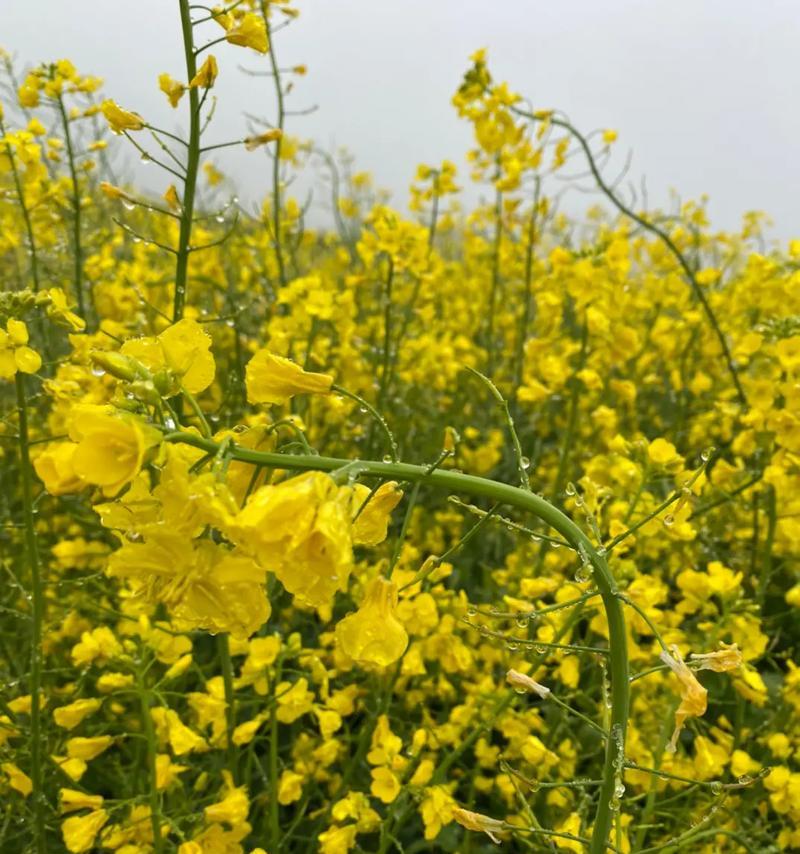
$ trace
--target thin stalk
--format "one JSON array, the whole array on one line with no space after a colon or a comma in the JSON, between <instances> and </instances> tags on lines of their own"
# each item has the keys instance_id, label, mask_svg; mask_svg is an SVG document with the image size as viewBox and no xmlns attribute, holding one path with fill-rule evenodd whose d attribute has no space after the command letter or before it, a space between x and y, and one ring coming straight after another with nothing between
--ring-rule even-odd
<instances>
[{"instance_id":1,"label":"thin stalk","mask_svg":"<svg viewBox=\"0 0 800 854\"><path fill-rule=\"evenodd\" d=\"M73 212L72 235L74 270L73 271L73 284L79 314L83 319L87 317L85 307L83 288L83 251L81 241L81 204L80 191L75 163L75 154L69 126L69 121L64 104L63 97L59 95L56 101L62 123L67 151L67 158L71 182L71 199Z\"/></svg>"},{"instance_id":2,"label":"thin stalk","mask_svg":"<svg viewBox=\"0 0 800 854\"><path fill-rule=\"evenodd\" d=\"M523 310L518 333L515 360L514 380L512 393L512 397L515 401L519 387L522 382L525 340L530 323L533 305L532 300L533 269L537 231L537 217L539 205L541 181L537 174L535 181L535 192L527 232L524 279Z\"/></svg>"},{"instance_id":3,"label":"thin stalk","mask_svg":"<svg viewBox=\"0 0 800 854\"><path fill-rule=\"evenodd\" d=\"M380 408L388 392L391 355L392 325L393 321L392 304L394 273L394 265L392 257L388 255L388 269L385 283L384 304L384 334L382 356L382 364L379 390L377 400Z\"/></svg>"},{"instance_id":4,"label":"thin stalk","mask_svg":"<svg viewBox=\"0 0 800 854\"><path fill-rule=\"evenodd\" d=\"M37 854L45 854L47 847L45 835L45 796L43 791L42 740L41 723L42 629L44 614L44 602L33 507L31 468L29 452L29 437L27 415L27 400L24 374L17 372L15 376L19 427L20 474L22 489L26 553L30 574L32 605L30 691L31 695L30 736L31 775L34 818L34 843Z\"/></svg>"},{"instance_id":5,"label":"thin stalk","mask_svg":"<svg viewBox=\"0 0 800 854\"><path fill-rule=\"evenodd\" d=\"M627 639L624 613L616 582L605 559L582 529L560 510L538 495L510 485L463 473L404 463L364 461L359 463L361 473L386 480L390 479L421 483L453 492L461 492L511 506L536 516L558 532L579 553L586 554L593 567L593 573L606 615L609 637L609 667L611 682L610 738L606 741L603 781L599 793L589 854L605 854L614 813L610 805L614 797L615 781L620 754L624 752L624 743L629 711L629 680ZM334 471L350 464L348 460L319 456L288 455L257 451L233 445L228 448L231 459L281 469ZM188 444L208 452L218 452L218 443L183 431L165 434L166 441Z\"/></svg>"},{"instance_id":6,"label":"thin stalk","mask_svg":"<svg viewBox=\"0 0 800 854\"><path fill-rule=\"evenodd\" d=\"M495 204L495 228L492 258L492 270L487 323L487 374L491 377L494 371L495 363L495 314L500 282L500 256L503 230L502 215L502 203L503 195L501 190L497 189Z\"/></svg>"},{"instance_id":7,"label":"thin stalk","mask_svg":"<svg viewBox=\"0 0 800 854\"><path fill-rule=\"evenodd\" d=\"M173 322L179 321L183 316L186 298L188 263L191 250L191 238L195 196L200 155L200 112L198 87L191 87L189 91L190 125L187 153L186 173L183 182L184 187L176 263L174 300L173 305ZM179 0L187 79L192 80L197 72L191 18L188 0Z\"/></svg>"},{"instance_id":8,"label":"thin stalk","mask_svg":"<svg viewBox=\"0 0 800 854\"><path fill-rule=\"evenodd\" d=\"M27 205L15 158L12 151L9 141L5 138L5 149L10 166L15 190L20 206L24 223L30 256L31 274L34 292L39 290L38 258L35 237L31 217ZM6 138L6 129L0 118L0 136Z\"/></svg>"},{"instance_id":9,"label":"thin stalk","mask_svg":"<svg viewBox=\"0 0 800 854\"><path fill-rule=\"evenodd\" d=\"M282 148L282 137L276 140L273 154L272 195L272 225L274 233L274 245L279 274L280 285L284 287L287 283L285 263L283 256L281 231L282 227L281 216L280 156ZM270 25L268 4L265 0L261 0L260 7L268 38L270 63L275 86L277 105L277 119L276 128L282 132L284 127L285 115L284 96L280 72L274 50Z\"/></svg>"},{"instance_id":10,"label":"thin stalk","mask_svg":"<svg viewBox=\"0 0 800 854\"><path fill-rule=\"evenodd\" d=\"M278 659L272 686L273 702L271 703L270 718L269 761L269 821L270 849L274 851L278 850L280 839L279 805L277 796L278 782L278 763L279 729L277 717L277 708L278 704L274 702L275 690L280 680L281 670L281 660Z\"/></svg>"}]
</instances>

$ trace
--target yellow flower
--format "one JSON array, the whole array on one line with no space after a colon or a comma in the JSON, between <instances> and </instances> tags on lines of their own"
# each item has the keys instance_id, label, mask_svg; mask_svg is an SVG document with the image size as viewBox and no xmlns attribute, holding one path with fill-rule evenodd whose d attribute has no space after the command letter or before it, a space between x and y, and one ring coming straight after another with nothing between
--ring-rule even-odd
<instances>
[{"instance_id":1,"label":"yellow flower","mask_svg":"<svg viewBox=\"0 0 800 854\"><path fill-rule=\"evenodd\" d=\"M70 328L74 331L79 332L85 328L85 321L78 315L74 312L70 310L66 295L62 289L58 288L51 288L46 293L49 300L46 309L47 316L57 322Z\"/></svg>"},{"instance_id":2,"label":"yellow flower","mask_svg":"<svg viewBox=\"0 0 800 854\"><path fill-rule=\"evenodd\" d=\"M127 130L135 131L144 128L145 124L143 119L137 114L132 112L127 111L121 108L111 99L105 99L101 105L101 109L112 131L117 134L121 134Z\"/></svg>"},{"instance_id":3,"label":"yellow flower","mask_svg":"<svg viewBox=\"0 0 800 854\"><path fill-rule=\"evenodd\" d=\"M602 134L602 140L604 144L609 145L615 142L618 138L618 134L616 130L610 129L605 129Z\"/></svg>"},{"instance_id":4,"label":"yellow flower","mask_svg":"<svg viewBox=\"0 0 800 854\"><path fill-rule=\"evenodd\" d=\"M136 359L153 372L157 372L165 369L177 378L185 389L192 394L197 394L205 390L213 382L215 374L215 362L210 350L212 340L199 323L189 318L184 318L166 329L155 338L137 338L126 341L120 350L121 354Z\"/></svg>"},{"instance_id":5,"label":"yellow flower","mask_svg":"<svg viewBox=\"0 0 800 854\"><path fill-rule=\"evenodd\" d=\"M263 133L245 138L244 143L247 151L252 151L268 143L282 139L284 133L279 129L272 129Z\"/></svg>"},{"instance_id":6,"label":"yellow flower","mask_svg":"<svg viewBox=\"0 0 800 854\"><path fill-rule=\"evenodd\" d=\"M18 97L21 106L29 109L34 108L39 105L39 96L41 85L41 79L38 74L32 72L28 74L18 90Z\"/></svg>"},{"instance_id":7,"label":"yellow flower","mask_svg":"<svg viewBox=\"0 0 800 854\"><path fill-rule=\"evenodd\" d=\"M696 677L683 660L677 646L671 645L670 652L662 651L660 655L661 660L670 668L677 677L680 683L681 702L675 713L675 728L670 742L667 749L671 752L675 752L677 745L677 741L686 719L692 716L702 716L707 708L707 691L698 681Z\"/></svg>"},{"instance_id":8,"label":"yellow flower","mask_svg":"<svg viewBox=\"0 0 800 854\"><path fill-rule=\"evenodd\" d=\"M252 13L247 13L231 26L226 28L226 40L230 43L235 45L249 47L261 53L267 53L269 45L265 24L261 18ZM215 19L224 25L221 15Z\"/></svg>"},{"instance_id":9,"label":"yellow flower","mask_svg":"<svg viewBox=\"0 0 800 854\"><path fill-rule=\"evenodd\" d=\"M216 59L213 55L209 55L203 64L189 83L189 88L212 88L218 74L218 67Z\"/></svg>"},{"instance_id":10,"label":"yellow flower","mask_svg":"<svg viewBox=\"0 0 800 854\"><path fill-rule=\"evenodd\" d=\"M14 764L9 762L0 764L0 768L7 776L9 781L9 785L15 790L26 797L32 792L33 785L31 779L20 769Z\"/></svg>"},{"instance_id":11,"label":"yellow flower","mask_svg":"<svg viewBox=\"0 0 800 854\"><path fill-rule=\"evenodd\" d=\"M207 540L188 541L183 532L152 527L147 531L146 542L127 542L110 557L107 574L115 577L126 578L151 602L164 604L178 623L188 628L202 628L213 632L228 631L237 638L246 638L266 622L270 614L270 606L264 590L265 571L252 558Z\"/></svg>"},{"instance_id":12,"label":"yellow flower","mask_svg":"<svg viewBox=\"0 0 800 854\"><path fill-rule=\"evenodd\" d=\"M67 850L73 854L82 854L91 850L97 835L109 819L106 810L99 809L91 812L87 815L71 817L62 823L62 834Z\"/></svg>"},{"instance_id":13,"label":"yellow flower","mask_svg":"<svg viewBox=\"0 0 800 854\"><path fill-rule=\"evenodd\" d=\"M234 827L241 825L246 821L249 810L249 801L245 787L234 788L228 771L223 771L226 783L226 792L223 798L219 801L206 807L204 811L205 818L211 822L224 822Z\"/></svg>"},{"instance_id":14,"label":"yellow flower","mask_svg":"<svg viewBox=\"0 0 800 854\"><path fill-rule=\"evenodd\" d=\"M72 703L65 706L59 707L53 710L53 719L57 725L69 730L73 729L77 726L87 717L95 713L102 706L102 701L98 699L79 699Z\"/></svg>"},{"instance_id":15,"label":"yellow flower","mask_svg":"<svg viewBox=\"0 0 800 854\"><path fill-rule=\"evenodd\" d=\"M362 604L358 611L346 617L337 624L335 632L338 643L347 656L360 664L385 667L399 659L408 647L408 636L405 629L396 616L397 598L397 585L392 581L379 576L369 583Z\"/></svg>"},{"instance_id":16,"label":"yellow flower","mask_svg":"<svg viewBox=\"0 0 800 854\"><path fill-rule=\"evenodd\" d=\"M320 844L319 848L320 854L347 854L355 844L357 832L357 826L353 824L338 827L334 826L323 832L317 837Z\"/></svg>"},{"instance_id":17,"label":"yellow flower","mask_svg":"<svg viewBox=\"0 0 800 854\"><path fill-rule=\"evenodd\" d=\"M158 79L160 90L166 94L172 107L176 108L186 90L186 86L182 83L174 79L168 73L161 73Z\"/></svg>"},{"instance_id":18,"label":"yellow flower","mask_svg":"<svg viewBox=\"0 0 800 854\"><path fill-rule=\"evenodd\" d=\"M41 358L37 352L27 346L29 338L28 332L25 322L13 319L8 319L5 332L0 328L0 379L10 379L19 371L23 373L32 374L37 372L41 366Z\"/></svg>"},{"instance_id":19,"label":"yellow flower","mask_svg":"<svg viewBox=\"0 0 800 854\"><path fill-rule=\"evenodd\" d=\"M65 788L61 788L59 792L60 810L61 814L83 809L99 809L103 806L104 798L100 795L92 795L76 790Z\"/></svg>"},{"instance_id":20,"label":"yellow flower","mask_svg":"<svg viewBox=\"0 0 800 854\"><path fill-rule=\"evenodd\" d=\"M283 404L295 395L305 393L329 394L333 378L326 374L308 372L295 363L288 359L276 355L263 348L255 354L246 367L246 381L248 401L252 403Z\"/></svg>"},{"instance_id":21,"label":"yellow flower","mask_svg":"<svg viewBox=\"0 0 800 854\"><path fill-rule=\"evenodd\" d=\"M177 780L179 775L189 769L189 766L177 764L172 762L171 757L167 754L158 754L156 757L156 788L159 790L167 789L171 784Z\"/></svg>"},{"instance_id":22,"label":"yellow flower","mask_svg":"<svg viewBox=\"0 0 800 854\"><path fill-rule=\"evenodd\" d=\"M394 773L387 767L382 766L371 770L372 781L370 790L373 795L386 804L392 803L397 797L401 790L400 782Z\"/></svg>"},{"instance_id":23,"label":"yellow flower","mask_svg":"<svg viewBox=\"0 0 800 854\"><path fill-rule=\"evenodd\" d=\"M179 211L181 207L180 199L174 184L170 184L162 196L162 198L167 204L172 211Z\"/></svg>"},{"instance_id":24,"label":"yellow flower","mask_svg":"<svg viewBox=\"0 0 800 854\"><path fill-rule=\"evenodd\" d=\"M90 761L102 753L112 745L114 741L113 736L97 736L89 738L75 737L68 740L66 744L67 752L69 757Z\"/></svg>"},{"instance_id":25,"label":"yellow flower","mask_svg":"<svg viewBox=\"0 0 800 854\"><path fill-rule=\"evenodd\" d=\"M299 800L302 796L304 778L302 775L290 770L285 770L281 775L278 787L278 802L283 805L288 805Z\"/></svg>"},{"instance_id":26,"label":"yellow flower","mask_svg":"<svg viewBox=\"0 0 800 854\"><path fill-rule=\"evenodd\" d=\"M144 461L146 452L161 439L158 431L134 417L119 413L110 407L85 404L78 407L71 413L69 431L70 437L77 445L72 458L72 465L76 474L86 482L101 487L105 495L113 495L136 477Z\"/></svg>"},{"instance_id":27,"label":"yellow flower","mask_svg":"<svg viewBox=\"0 0 800 854\"><path fill-rule=\"evenodd\" d=\"M657 438L648 445L648 456L650 461L658 465L666 465L679 459L679 456L674 445L663 438Z\"/></svg>"},{"instance_id":28,"label":"yellow flower","mask_svg":"<svg viewBox=\"0 0 800 854\"><path fill-rule=\"evenodd\" d=\"M101 626L89 632L82 633L81 641L71 649L71 659L76 666L80 667L93 662L97 659L106 660L113 658L122 652L122 647L110 628L106 626Z\"/></svg>"},{"instance_id":29,"label":"yellow flower","mask_svg":"<svg viewBox=\"0 0 800 854\"><path fill-rule=\"evenodd\" d=\"M77 445L71 442L58 442L50 445L34 459L33 465L37 475L44 483L46 490L52 495L62 495L80 490L85 486L85 482L79 477L74 468L73 463L74 455Z\"/></svg>"},{"instance_id":30,"label":"yellow flower","mask_svg":"<svg viewBox=\"0 0 800 854\"><path fill-rule=\"evenodd\" d=\"M494 842L498 844L502 841L496 834L503 831L505 823L501 821L482 814L466 810L457 806L452 812L453 819L468 830L483 832Z\"/></svg>"},{"instance_id":31,"label":"yellow flower","mask_svg":"<svg viewBox=\"0 0 800 854\"><path fill-rule=\"evenodd\" d=\"M345 590L353 562L352 547L350 538L349 489L340 490L328 475L318 472L310 472L273 485L266 485L253 493L231 527L230 536L241 546L249 550L264 567L274 572L285 588L301 601L315 607L329 604L337 590Z\"/></svg>"},{"instance_id":32,"label":"yellow flower","mask_svg":"<svg viewBox=\"0 0 800 854\"><path fill-rule=\"evenodd\" d=\"M362 484L356 484L353 489L353 512L358 514L354 521L352 535L354 544L359 545L374 546L383 542L386 537L391 512L403 497L403 493L395 481L384 482L370 497L370 490ZM369 501L361 511L362 506L369 496Z\"/></svg>"}]
</instances>

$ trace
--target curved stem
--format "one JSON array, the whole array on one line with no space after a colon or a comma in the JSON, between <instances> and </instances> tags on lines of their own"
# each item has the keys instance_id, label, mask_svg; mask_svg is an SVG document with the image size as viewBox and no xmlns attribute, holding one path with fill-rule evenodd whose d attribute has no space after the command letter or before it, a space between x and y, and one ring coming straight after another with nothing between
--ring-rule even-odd
<instances>
[{"instance_id":1,"label":"curved stem","mask_svg":"<svg viewBox=\"0 0 800 854\"><path fill-rule=\"evenodd\" d=\"M433 470L428 466L394 462L362 461L358 465L362 474L387 479L404 480L489 499L494 502L507 504L536 516L558 532L576 551L587 556L594 570L594 578L604 606L608 626L611 687L610 736L607 740L602 784L600 788L589 854L603 854L606 850L614 811L612 807L617 770L624 761L624 744L629 708L628 654L625 619L617 585L604 557L580 528L560 510L536 494L514 486L463 473L438 469ZM231 458L244 462L284 469L334 471L347 465L352 461L327 457L277 454L252 450L233 445L228 450ZM218 443L183 431L165 434L166 441L188 444L206 451L217 453Z\"/></svg>"},{"instance_id":2,"label":"curved stem","mask_svg":"<svg viewBox=\"0 0 800 854\"><path fill-rule=\"evenodd\" d=\"M552 115L538 116L534 113L512 106L511 110L518 115L533 121L548 121L553 125L566 130L578 143L585 154L590 171L599 189L621 214L629 218L643 229L659 238L675 258L694 294L701 306L713 331L719 342L729 372L733 381L740 403L746 406L747 400L728 343L708 300L689 262L670 236L665 230L651 221L636 213L621 200L602 176L593 153L586 137L567 121Z\"/></svg>"}]
</instances>

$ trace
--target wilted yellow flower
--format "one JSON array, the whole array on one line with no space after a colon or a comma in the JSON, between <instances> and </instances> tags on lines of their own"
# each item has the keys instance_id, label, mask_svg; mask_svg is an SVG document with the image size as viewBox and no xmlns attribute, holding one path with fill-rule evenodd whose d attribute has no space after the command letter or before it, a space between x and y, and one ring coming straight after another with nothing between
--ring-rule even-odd
<instances>
[{"instance_id":1,"label":"wilted yellow flower","mask_svg":"<svg viewBox=\"0 0 800 854\"><path fill-rule=\"evenodd\" d=\"M505 822L501 821L482 814L456 807L452 811L452 816L455 821L464 827L469 830L486 833L492 841L499 844L501 840L496 834L503 831Z\"/></svg>"},{"instance_id":2,"label":"wilted yellow flower","mask_svg":"<svg viewBox=\"0 0 800 854\"><path fill-rule=\"evenodd\" d=\"M677 677L680 683L681 702L675 713L675 728L668 749L671 753L676 751L678 738L683 727L685 719L692 716L702 716L707 708L707 691L699 682L694 674L684 662L677 646L671 645L670 652L662 651L660 655L661 660L666 663Z\"/></svg>"},{"instance_id":3,"label":"wilted yellow flower","mask_svg":"<svg viewBox=\"0 0 800 854\"><path fill-rule=\"evenodd\" d=\"M25 323L12 318L7 321L6 330L0 329L0 378L5 379L13 378L17 371L29 374L36 373L41 366L41 358L36 351L27 346L29 338L28 331Z\"/></svg>"},{"instance_id":4,"label":"wilted yellow flower","mask_svg":"<svg viewBox=\"0 0 800 854\"><path fill-rule=\"evenodd\" d=\"M121 134L127 130L135 131L144 128L145 124L143 119L137 114L120 108L113 100L107 99L101 103L101 109L112 131L117 134Z\"/></svg>"},{"instance_id":5,"label":"wilted yellow flower","mask_svg":"<svg viewBox=\"0 0 800 854\"><path fill-rule=\"evenodd\" d=\"M190 82L188 87L193 88L199 87L208 89L213 86L218 74L218 67L216 59L213 55L209 55Z\"/></svg>"},{"instance_id":6,"label":"wilted yellow flower","mask_svg":"<svg viewBox=\"0 0 800 854\"><path fill-rule=\"evenodd\" d=\"M336 637L343 651L357 663L384 667L398 660L406 650L408 643L408 636L405 629L396 616L397 598L397 585L389 579L379 576L371 581L367 587L364 599L358 611L344 618L336 626Z\"/></svg>"},{"instance_id":7,"label":"wilted yellow flower","mask_svg":"<svg viewBox=\"0 0 800 854\"><path fill-rule=\"evenodd\" d=\"M93 848L96 836L106 823L109 817L105 810L100 809L83 816L75 816L65 820L62 824L62 836L68 851L72 854L83 854Z\"/></svg>"},{"instance_id":8,"label":"wilted yellow flower","mask_svg":"<svg viewBox=\"0 0 800 854\"><path fill-rule=\"evenodd\" d=\"M728 645L721 641L720 647L717 651L703 654L691 654L690 659L697 665L696 669L700 670L709 669L716 672L725 672L737 669L743 663L743 656L736 643Z\"/></svg>"},{"instance_id":9,"label":"wilted yellow flower","mask_svg":"<svg viewBox=\"0 0 800 854\"><path fill-rule=\"evenodd\" d=\"M284 404L292 397L298 394L308 393L325 394L329 393L333 381L332 377L326 374L309 372L290 360L276 355L265 349L261 349L252 358L246 368L246 382L248 399L250 403Z\"/></svg>"},{"instance_id":10,"label":"wilted yellow flower","mask_svg":"<svg viewBox=\"0 0 800 854\"><path fill-rule=\"evenodd\" d=\"M160 90L166 94L172 107L176 108L186 90L186 86L182 83L174 79L168 73L161 73L158 78Z\"/></svg>"},{"instance_id":11,"label":"wilted yellow flower","mask_svg":"<svg viewBox=\"0 0 800 854\"><path fill-rule=\"evenodd\" d=\"M535 693L542 699L546 699L551 692L550 689L534 680L529 676L513 669L507 671L506 680L516 690L523 692Z\"/></svg>"}]
</instances>

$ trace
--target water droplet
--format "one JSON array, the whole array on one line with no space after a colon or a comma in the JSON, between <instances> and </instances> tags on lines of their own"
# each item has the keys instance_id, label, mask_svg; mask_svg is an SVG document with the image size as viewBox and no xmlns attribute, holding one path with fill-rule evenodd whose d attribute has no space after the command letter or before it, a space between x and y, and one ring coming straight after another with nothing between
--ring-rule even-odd
<instances>
[{"instance_id":1,"label":"water droplet","mask_svg":"<svg viewBox=\"0 0 800 854\"><path fill-rule=\"evenodd\" d=\"M148 154L144 153L141 155L140 162L144 165L149 165L152 161L152 159Z\"/></svg>"},{"instance_id":2,"label":"water droplet","mask_svg":"<svg viewBox=\"0 0 800 854\"><path fill-rule=\"evenodd\" d=\"M507 649L512 652L519 650L519 644L513 640L509 640L506 644Z\"/></svg>"},{"instance_id":3,"label":"water droplet","mask_svg":"<svg viewBox=\"0 0 800 854\"><path fill-rule=\"evenodd\" d=\"M521 629L525 629L528 627L530 618L528 614L522 613L517 615L515 622L517 626Z\"/></svg>"},{"instance_id":4,"label":"water droplet","mask_svg":"<svg viewBox=\"0 0 800 854\"><path fill-rule=\"evenodd\" d=\"M675 520L674 516L671 514L669 514L663 518L663 526L670 527L674 524Z\"/></svg>"},{"instance_id":5,"label":"water droplet","mask_svg":"<svg viewBox=\"0 0 800 854\"><path fill-rule=\"evenodd\" d=\"M753 776L746 774L739 777L737 781L740 785L750 785L753 781Z\"/></svg>"},{"instance_id":6,"label":"water droplet","mask_svg":"<svg viewBox=\"0 0 800 854\"><path fill-rule=\"evenodd\" d=\"M528 457L523 456L520 460L520 465L522 469L526 471L530 468L531 462Z\"/></svg>"},{"instance_id":7,"label":"water droplet","mask_svg":"<svg viewBox=\"0 0 800 854\"><path fill-rule=\"evenodd\" d=\"M701 453L700 457L703 462L708 462L711 457L716 450L714 446L710 446L710 447L706 449Z\"/></svg>"},{"instance_id":8,"label":"water droplet","mask_svg":"<svg viewBox=\"0 0 800 854\"><path fill-rule=\"evenodd\" d=\"M126 199L123 199L122 202L123 207L127 210L130 211L134 210L136 206L135 203Z\"/></svg>"},{"instance_id":9,"label":"water droplet","mask_svg":"<svg viewBox=\"0 0 800 854\"><path fill-rule=\"evenodd\" d=\"M547 647L541 644L536 643L538 644L534 644L534 650L537 654L542 655L547 652Z\"/></svg>"},{"instance_id":10,"label":"water droplet","mask_svg":"<svg viewBox=\"0 0 800 854\"><path fill-rule=\"evenodd\" d=\"M579 583L585 583L591 579L592 575L592 569L590 564L586 563L580 566L576 571L574 577L575 581Z\"/></svg>"},{"instance_id":11,"label":"water droplet","mask_svg":"<svg viewBox=\"0 0 800 854\"><path fill-rule=\"evenodd\" d=\"M363 414L366 414L368 411L367 407L362 405L362 406L359 407L359 412Z\"/></svg>"},{"instance_id":12,"label":"water droplet","mask_svg":"<svg viewBox=\"0 0 800 854\"><path fill-rule=\"evenodd\" d=\"M716 796L721 794L723 790L723 786L721 782L717 781L712 781L709 788L712 794Z\"/></svg>"},{"instance_id":13,"label":"water droplet","mask_svg":"<svg viewBox=\"0 0 800 854\"><path fill-rule=\"evenodd\" d=\"M392 456L389 454L385 454L382 459L384 463L390 463L394 460L392 460Z\"/></svg>"},{"instance_id":14,"label":"water droplet","mask_svg":"<svg viewBox=\"0 0 800 854\"><path fill-rule=\"evenodd\" d=\"M471 606L466 610L467 616L472 617L476 616L478 612L476 607Z\"/></svg>"},{"instance_id":15,"label":"water droplet","mask_svg":"<svg viewBox=\"0 0 800 854\"><path fill-rule=\"evenodd\" d=\"M573 483L569 482L565 488L565 494L568 496L573 496L577 493Z\"/></svg>"}]
</instances>

